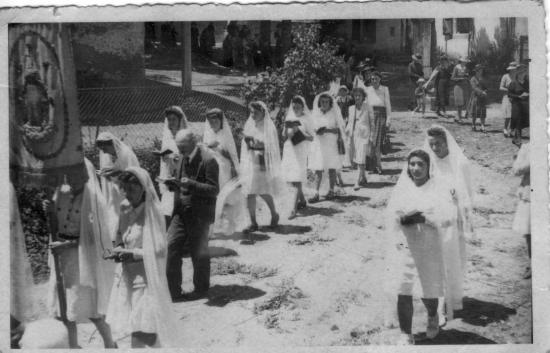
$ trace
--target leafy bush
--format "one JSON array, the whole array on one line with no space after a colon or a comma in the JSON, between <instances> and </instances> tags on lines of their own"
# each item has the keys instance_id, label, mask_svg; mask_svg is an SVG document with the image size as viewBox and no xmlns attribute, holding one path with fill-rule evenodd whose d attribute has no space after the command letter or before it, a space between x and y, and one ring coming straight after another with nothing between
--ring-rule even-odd
<instances>
[{"instance_id":1,"label":"leafy bush","mask_svg":"<svg viewBox=\"0 0 550 353\"><path fill-rule=\"evenodd\" d=\"M518 46L518 41L514 33L511 33L499 27L495 29L494 40L490 40L485 29L481 29L477 34L473 42L471 52L471 59L473 63L484 65L489 74L500 74L504 73L506 68L514 58L515 52Z\"/></svg>"},{"instance_id":2,"label":"leafy bush","mask_svg":"<svg viewBox=\"0 0 550 353\"><path fill-rule=\"evenodd\" d=\"M269 109L273 111L279 108L278 118L281 118L293 95L302 95L306 100L307 104L311 106L315 95L327 89L329 83L333 80L344 65L343 57L335 55L339 47L334 42L320 42L320 24L299 24L293 31L293 47L286 55L283 67L277 69L269 75L264 75L262 79L244 85L242 95L247 104L255 100L260 100L266 103Z\"/></svg>"}]
</instances>

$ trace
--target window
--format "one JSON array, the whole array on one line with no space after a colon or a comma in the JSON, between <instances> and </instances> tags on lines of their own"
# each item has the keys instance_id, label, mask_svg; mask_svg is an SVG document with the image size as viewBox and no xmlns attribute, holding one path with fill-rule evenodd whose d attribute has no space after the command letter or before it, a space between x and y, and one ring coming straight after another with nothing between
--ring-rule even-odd
<instances>
[{"instance_id":1,"label":"window","mask_svg":"<svg viewBox=\"0 0 550 353\"><path fill-rule=\"evenodd\" d=\"M446 18L448 19L443 19L443 34L446 36L452 36L453 32L453 19L451 18Z\"/></svg>"},{"instance_id":2,"label":"window","mask_svg":"<svg viewBox=\"0 0 550 353\"><path fill-rule=\"evenodd\" d=\"M528 37L526 36L520 36L519 41L519 60L522 61L529 59L528 42Z\"/></svg>"},{"instance_id":3,"label":"window","mask_svg":"<svg viewBox=\"0 0 550 353\"><path fill-rule=\"evenodd\" d=\"M390 27L390 35L391 37L395 37L395 27L391 26L393 27Z\"/></svg>"},{"instance_id":4,"label":"window","mask_svg":"<svg viewBox=\"0 0 550 353\"><path fill-rule=\"evenodd\" d=\"M467 34L472 32L473 30L473 18L457 18L456 21L456 33L460 33Z\"/></svg>"}]
</instances>

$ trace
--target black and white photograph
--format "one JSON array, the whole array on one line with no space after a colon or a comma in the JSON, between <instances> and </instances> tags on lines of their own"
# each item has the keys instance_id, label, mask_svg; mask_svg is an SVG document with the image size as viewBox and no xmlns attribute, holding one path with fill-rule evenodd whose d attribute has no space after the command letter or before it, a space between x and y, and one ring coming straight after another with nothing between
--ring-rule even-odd
<instances>
[{"instance_id":1,"label":"black and white photograph","mask_svg":"<svg viewBox=\"0 0 550 353\"><path fill-rule=\"evenodd\" d=\"M474 11L456 11L436 1L441 11L418 11L402 17L381 11L351 11L362 4L333 4L329 13L322 5L293 5L278 12L265 5L263 12L241 15L229 6L204 8L199 19L163 7L162 14L117 17L104 7L105 18L50 14L44 18L16 16L6 24L6 58L3 62L7 160L9 164L9 188L4 197L9 214L10 308L11 349L198 348L206 350L254 347L311 347L374 346L531 344L547 340L535 326L550 303L533 299L549 280L534 263L548 262L548 254L534 262L532 252L542 255L548 241L547 158L533 157L534 150L546 148L546 68L543 14L535 16L537 2L527 2L525 12Z\"/></svg>"}]
</instances>

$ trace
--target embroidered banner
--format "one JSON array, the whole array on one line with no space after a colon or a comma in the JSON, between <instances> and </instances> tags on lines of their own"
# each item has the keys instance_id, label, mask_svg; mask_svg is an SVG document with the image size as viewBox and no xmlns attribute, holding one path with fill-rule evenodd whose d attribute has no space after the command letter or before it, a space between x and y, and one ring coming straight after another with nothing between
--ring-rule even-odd
<instances>
[{"instance_id":1,"label":"embroidered banner","mask_svg":"<svg viewBox=\"0 0 550 353\"><path fill-rule=\"evenodd\" d=\"M9 27L9 58L10 136L10 169L14 183L35 186L47 186L54 187L61 184L65 175L71 184L77 185L88 179L84 163L77 95L76 76L68 25L53 24L14 24Z\"/></svg>"}]
</instances>

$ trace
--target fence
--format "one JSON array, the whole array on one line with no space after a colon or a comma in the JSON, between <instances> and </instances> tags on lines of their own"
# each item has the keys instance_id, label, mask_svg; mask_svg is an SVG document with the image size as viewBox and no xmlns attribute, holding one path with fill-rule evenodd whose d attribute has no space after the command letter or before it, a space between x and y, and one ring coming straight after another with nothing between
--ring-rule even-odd
<instances>
[{"instance_id":1,"label":"fence","mask_svg":"<svg viewBox=\"0 0 550 353\"><path fill-rule=\"evenodd\" d=\"M80 89L78 93L79 105L84 146L90 146L99 132L107 129L124 140L133 147L143 147L152 143L156 138L160 139L164 120L164 108L173 105L179 105L184 111L189 122L204 122L206 110L216 107L222 109L228 117L235 119L244 119L247 115L247 110L243 105L239 104L235 98L239 93L238 87L218 90L213 86L208 87L203 86L184 95L180 87L156 84L151 84L150 86L134 87L115 87L91 89ZM221 94L232 96L233 99L224 98Z\"/></svg>"}]
</instances>

